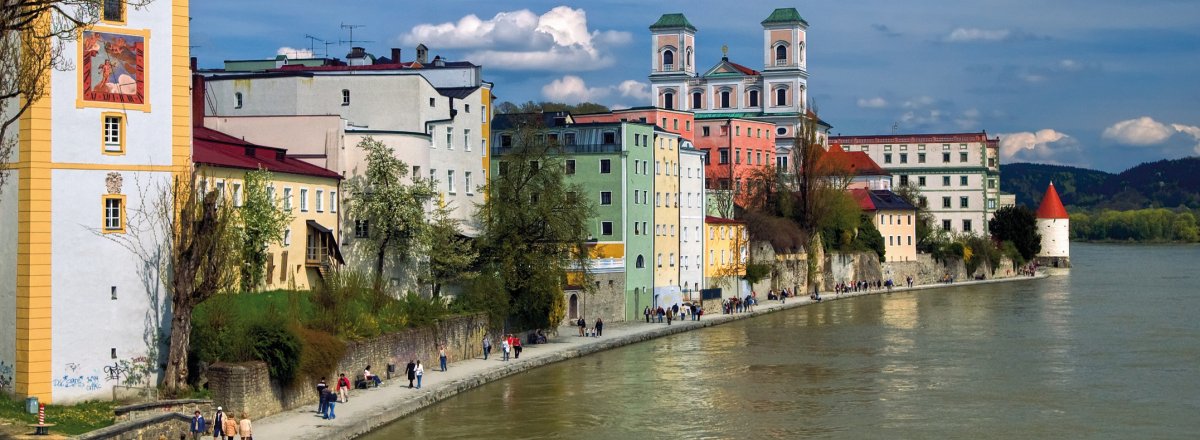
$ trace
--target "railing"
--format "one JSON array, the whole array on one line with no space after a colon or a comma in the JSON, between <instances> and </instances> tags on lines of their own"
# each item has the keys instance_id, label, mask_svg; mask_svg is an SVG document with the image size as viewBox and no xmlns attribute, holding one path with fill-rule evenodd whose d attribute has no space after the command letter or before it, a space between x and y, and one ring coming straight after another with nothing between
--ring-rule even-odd
<instances>
[{"instance_id":1,"label":"railing","mask_svg":"<svg viewBox=\"0 0 1200 440\"><path fill-rule=\"evenodd\" d=\"M788 60L784 59L778 59L776 60L775 61L775 66L785 66L788 64Z\"/></svg>"},{"instance_id":2,"label":"railing","mask_svg":"<svg viewBox=\"0 0 1200 440\"><path fill-rule=\"evenodd\" d=\"M672 64L664 64L662 67L662 71L667 72L675 71L674 70L674 65Z\"/></svg>"}]
</instances>

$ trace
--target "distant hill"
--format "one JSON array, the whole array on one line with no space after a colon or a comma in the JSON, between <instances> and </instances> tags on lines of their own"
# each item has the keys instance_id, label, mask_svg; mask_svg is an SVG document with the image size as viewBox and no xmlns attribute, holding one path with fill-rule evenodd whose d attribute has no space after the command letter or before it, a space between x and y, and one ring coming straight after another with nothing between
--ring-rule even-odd
<instances>
[{"instance_id":1,"label":"distant hill","mask_svg":"<svg viewBox=\"0 0 1200 440\"><path fill-rule=\"evenodd\" d=\"M1141 164L1118 174L1074 167L1025 163L1017 163L1001 166L1001 190L1016 194L1017 203L1036 208L1048 183L1052 181L1064 203L1070 207L1097 209L1102 208L1124 210L1158 207L1174 208L1182 205L1192 208L1200 208L1200 156Z\"/></svg>"}]
</instances>

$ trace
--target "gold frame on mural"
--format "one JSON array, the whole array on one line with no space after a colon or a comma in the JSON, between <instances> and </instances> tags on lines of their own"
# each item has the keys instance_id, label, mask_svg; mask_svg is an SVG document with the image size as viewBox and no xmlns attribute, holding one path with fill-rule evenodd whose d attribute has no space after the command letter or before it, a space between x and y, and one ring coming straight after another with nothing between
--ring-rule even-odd
<instances>
[{"instance_id":1,"label":"gold frame on mural","mask_svg":"<svg viewBox=\"0 0 1200 440\"><path fill-rule=\"evenodd\" d=\"M75 86L77 90L76 103L77 108L99 108L151 112L150 100L151 96L150 89L150 63L149 58L150 30L140 30L117 28L101 26L93 26L78 32L76 44L77 48L76 53L76 77ZM142 38L143 49L142 60L142 103L124 103L104 101L88 100L84 99L84 71L90 67L84 63L83 54L84 46L83 31L99 32L136 37Z\"/></svg>"}]
</instances>

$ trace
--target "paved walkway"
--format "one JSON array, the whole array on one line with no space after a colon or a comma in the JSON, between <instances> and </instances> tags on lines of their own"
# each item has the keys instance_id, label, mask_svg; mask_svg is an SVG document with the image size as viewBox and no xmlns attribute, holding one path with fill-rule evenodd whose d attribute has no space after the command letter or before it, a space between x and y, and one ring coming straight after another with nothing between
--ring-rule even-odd
<instances>
[{"instance_id":1,"label":"paved walkway","mask_svg":"<svg viewBox=\"0 0 1200 440\"><path fill-rule=\"evenodd\" d=\"M316 404L270 416L254 422L255 437L270 439L351 439L459 393L528 369L596 352L668 335L810 304L811 299L790 299L785 305L775 301L762 301L752 312L727 315L705 315L701 321L674 321L671 325L654 323L635 322L606 324L603 337L578 337L576 328L560 327L559 335L546 344L525 346L521 358L502 362L499 344L494 344L493 353L486 362L481 356L467 360L452 359L447 372L436 371L436 359L428 360L421 390L407 388L407 380L392 379L379 388L352 391L349 402L335 405L336 420L324 420L316 414ZM1025 277L916 286L912 288L894 288L894 293L916 290L1043 278L1049 275L1042 274L1035 278ZM838 295L828 292L821 294L825 301L887 292L886 288Z\"/></svg>"}]
</instances>

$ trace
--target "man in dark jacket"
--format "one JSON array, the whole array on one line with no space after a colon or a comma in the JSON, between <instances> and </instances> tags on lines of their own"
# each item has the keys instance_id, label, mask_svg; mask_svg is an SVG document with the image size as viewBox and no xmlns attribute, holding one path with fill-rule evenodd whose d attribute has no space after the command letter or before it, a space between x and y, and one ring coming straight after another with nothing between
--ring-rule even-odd
<instances>
[{"instance_id":1,"label":"man in dark jacket","mask_svg":"<svg viewBox=\"0 0 1200 440\"><path fill-rule=\"evenodd\" d=\"M223 438L227 434L223 432L223 426L226 416L221 406L218 406L214 418L213 439Z\"/></svg>"},{"instance_id":2,"label":"man in dark jacket","mask_svg":"<svg viewBox=\"0 0 1200 440\"><path fill-rule=\"evenodd\" d=\"M198 409L194 414L194 416L191 421L190 430L193 440L199 440L207 431L206 422Z\"/></svg>"},{"instance_id":3,"label":"man in dark jacket","mask_svg":"<svg viewBox=\"0 0 1200 440\"><path fill-rule=\"evenodd\" d=\"M411 360L406 366L406 375L409 382L409 388L413 388L414 384L413 383L416 377L416 367L415 360Z\"/></svg>"}]
</instances>

